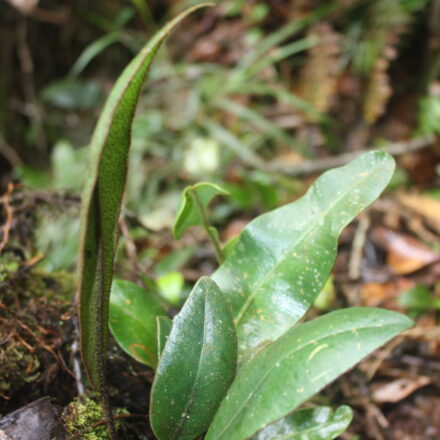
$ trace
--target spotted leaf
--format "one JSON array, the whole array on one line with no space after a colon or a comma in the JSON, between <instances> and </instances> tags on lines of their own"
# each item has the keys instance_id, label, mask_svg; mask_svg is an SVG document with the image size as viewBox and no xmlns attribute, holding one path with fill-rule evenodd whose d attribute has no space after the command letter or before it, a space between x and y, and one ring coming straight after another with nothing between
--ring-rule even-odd
<instances>
[{"instance_id":1,"label":"spotted leaf","mask_svg":"<svg viewBox=\"0 0 440 440\"><path fill-rule=\"evenodd\" d=\"M346 406L340 406L334 411L328 407L322 407L306 408L294 411L293 413L271 424L257 433L251 440L332 440L345 431L352 419L352 411L350 407Z\"/></svg>"},{"instance_id":2,"label":"spotted leaf","mask_svg":"<svg viewBox=\"0 0 440 440\"><path fill-rule=\"evenodd\" d=\"M370 308L351 308L330 313L307 323L294 326L273 343L265 347L241 368L213 420L205 440L245 440L288 414L372 351L394 336L412 325L412 321L405 316L387 310Z\"/></svg>"},{"instance_id":3,"label":"spotted leaf","mask_svg":"<svg viewBox=\"0 0 440 440\"><path fill-rule=\"evenodd\" d=\"M239 342L239 356L266 341L275 340L300 319L312 304L323 287L330 273L336 254L338 237L344 227L360 212L377 198L390 180L394 169L394 159L384 152L369 152L346 165L327 172L318 178L306 194L299 200L256 218L241 233L233 250L226 260L212 276L232 306Z\"/></svg>"}]
</instances>

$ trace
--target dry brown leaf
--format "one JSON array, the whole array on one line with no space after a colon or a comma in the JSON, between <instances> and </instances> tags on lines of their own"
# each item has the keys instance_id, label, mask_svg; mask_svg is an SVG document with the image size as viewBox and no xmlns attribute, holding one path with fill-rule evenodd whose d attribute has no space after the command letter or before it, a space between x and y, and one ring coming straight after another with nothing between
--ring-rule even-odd
<instances>
[{"instance_id":1,"label":"dry brown leaf","mask_svg":"<svg viewBox=\"0 0 440 440\"><path fill-rule=\"evenodd\" d=\"M363 306L374 307L387 305L389 307L396 307L395 298L402 292L415 286L415 283L411 280L400 278L393 281L385 282L381 283L377 282L366 283L361 286L360 291L361 303Z\"/></svg>"},{"instance_id":2,"label":"dry brown leaf","mask_svg":"<svg viewBox=\"0 0 440 440\"><path fill-rule=\"evenodd\" d=\"M434 199L430 197L417 194L399 193L397 195L397 199L402 206L424 217L429 226L433 229L440 235L440 201Z\"/></svg>"},{"instance_id":3,"label":"dry brown leaf","mask_svg":"<svg viewBox=\"0 0 440 440\"><path fill-rule=\"evenodd\" d=\"M372 394L373 400L378 403L383 403L387 402L394 403L404 399L418 389L431 383L431 378L424 376L420 376L413 378L403 378L395 380L391 382L380 385L376 388L374 390Z\"/></svg>"},{"instance_id":4,"label":"dry brown leaf","mask_svg":"<svg viewBox=\"0 0 440 440\"><path fill-rule=\"evenodd\" d=\"M394 273L400 275L412 273L426 266L435 262L440 261L440 253L434 251L412 236L395 232L385 228L376 228L373 234L375 238L387 252L387 263Z\"/></svg>"}]
</instances>

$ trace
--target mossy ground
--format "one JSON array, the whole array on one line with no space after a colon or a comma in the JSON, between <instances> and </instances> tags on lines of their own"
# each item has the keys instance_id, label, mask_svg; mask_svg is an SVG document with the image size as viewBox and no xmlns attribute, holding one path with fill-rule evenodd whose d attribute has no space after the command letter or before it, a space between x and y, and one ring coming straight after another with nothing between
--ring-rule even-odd
<instances>
[{"instance_id":1,"label":"mossy ground","mask_svg":"<svg viewBox=\"0 0 440 440\"><path fill-rule=\"evenodd\" d=\"M81 439L86 440L109 440L110 438L106 426L102 425L90 430L91 426L105 419L104 411L102 406L98 401L96 396L92 395L88 396L83 395L76 398L67 406L65 408L62 414L63 422L68 435L72 436L81 433ZM112 413L116 416L118 415L127 414L126 410L119 408ZM116 429L120 428L121 423L116 421Z\"/></svg>"},{"instance_id":2,"label":"mossy ground","mask_svg":"<svg viewBox=\"0 0 440 440\"><path fill-rule=\"evenodd\" d=\"M30 401L33 397L38 398L45 394L51 394L62 399L60 403L68 402L74 395L75 389L72 374L65 360L69 359L70 349L75 337L73 322L74 310L72 303L73 293L73 277L66 273L54 273L48 274L36 267L29 267L15 252L5 252L0 259L0 372L0 413L6 413Z\"/></svg>"}]
</instances>

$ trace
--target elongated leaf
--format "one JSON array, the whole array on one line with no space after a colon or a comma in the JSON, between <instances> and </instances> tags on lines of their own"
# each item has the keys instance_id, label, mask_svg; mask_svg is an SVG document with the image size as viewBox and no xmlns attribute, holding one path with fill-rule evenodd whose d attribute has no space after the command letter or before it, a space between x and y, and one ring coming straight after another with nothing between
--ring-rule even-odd
<instances>
[{"instance_id":1,"label":"elongated leaf","mask_svg":"<svg viewBox=\"0 0 440 440\"><path fill-rule=\"evenodd\" d=\"M394 169L394 161L387 153L372 152L364 155L345 166L327 172L317 179L305 196L295 202L258 217L242 231L232 253L212 276L232 306L239 343L239 356L264 341L276 339L302 317L320 292L328 277L336 254L338 236L344 227L362 210L375 200L390 180Z\"/></svg>"},{"instance_id":2,"label":"elongated leaf","mask_svg":"<svg viewBox=\"0 0 440 440\"><path fill-rule=\"evenodd\" d=\"M345 431L352 419L352 411L350 407L346 406L341 406L334 411L328 407L317 407L298 410L280 420L273 423L257 433L251 440L332 440Z\"/></svg>"},{"instance_id":3,"label":"elongated leaf","mask_svg":"<svg viewBox=\"0 0 440 440\"><path fill-rule=\"evenodd\" d=\"M365 356L397 334L411 326L413 321L397 313L381 309L367 308L354 308L333 312L307 323L293 327L277 340L262 350L250 361L241 368L220 407L204 440L246 440L264 427L288 414L341 374L354 365Z\"/></svg>"},{"instance_id":4,"label":"elongated leaf","mask_svg":"<svg viewBox=\"0 0 440 440\"><path fill-rule=\"evenodd\" d=\"M92 138L90 149L90 167L87 181L84 188L82 202L79 262L79 317L81 333L81 348L83 360L91 383L99 390L105 390L105 354L108 343L108 331L109 297L113 274L113 266L117 236L116 230L126 178L128 152L130 144L131 126L139 94L153 59L162 42L174 27L188 14L205 4L194 7L181 14L157 33L127 67L117 81L104 107Z\"/></svg>"},{"instance_id":5,"label":"elongated leaf","mask_svg":"<svg viewBox=\"0 0 440 440\"><path fill-rule=\"evenodd\" d=\"M160 360L161 355L165 346L167 340L171 331L172 325L172 320L166 316L159 316L156 318L157 332L157 358Z\"/></svg>"},{"instance_id":6,"label":"elongated leaf","mask_svg":"<svg viewBox=\"0 0 440 440\"><path fill-rule=\"evenodd\" d=\"M180 239L186 229L192 226L199 225L203 226L207 225L207 220L205 217L206 210L213 199L218 195L225 195L229 194L226 190L215 184L207 182L203 182L189 186L184 190L181 204L173 229L173 234L176 239Z\"/></svg>"},{"instance_id":7,"label":"elongated leaf","mask_svg":"<svg viewBox=\"0 0 440 440\"><path fill-rule=\"evenodd\" d=\"M171 332L161 357L152 390L151 409L151 423L156 436L161 440L184 439L191 440L206 431L222 399L235 375L237 346L235 331L228 305L222 294L213 281L205 277L197 283L179 315L175 318Z\"/></svg>"},{"instance_id":8,"label":"elongated leaf","mask_svg":"<svg viewBox=\"0 0 440 440\"><path fill-rule=\"evenodd\" d=\"M134 283L128 281L116 280L112 286L110 300L110 316L109 325L112 333L116 340L123 350L140 362L145 364L154 368L157 366L157 332L156 317L161 316L166 317L166 312L158 302L143 289Z\"/></svg>"}]
</instances>

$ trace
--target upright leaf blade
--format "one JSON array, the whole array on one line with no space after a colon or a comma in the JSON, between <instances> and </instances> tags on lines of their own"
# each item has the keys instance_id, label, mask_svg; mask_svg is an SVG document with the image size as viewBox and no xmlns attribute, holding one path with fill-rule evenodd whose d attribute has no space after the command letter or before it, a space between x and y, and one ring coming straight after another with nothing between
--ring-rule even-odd
<instances>
[{"instance_id":1,"label":"upright leaf blade","mask_svg":"<svg viewBox=\"0 0 440 440\"><path fill-rule=\"evenodd\" d=\"M352 419L352 411L350 407L346 406L341 406L334 411L328 407L318 407L301 409L296 411L282 419L275 422L258 432L251 440L332 440L345 431Z\"/></svg>"},{"instance_id":2,"label":"upright leaf blade","mask_svg":"<svg viewBox=\"0 0 440 440\"><path fill-rule=\"evenodd\" d=\"M161 356L152 390L151 407L151 423L156 436L161 440L192 439L206 431L222 399L235 375L237 348L235 330L228 305L221 292L212 280L206 277L199 280L181 311L174 320L171 332Z\"/></svg>"},{"instance_id":3,"label":"upright leaf blade","mask_svg":"<svg viewBox=\"0 0 440 440\"><path fill-rule=\"evenodd\" d=\"M166 318L166 313L162 306L142 288L134 283L128 281L116 280L112 286L110 300L110 316L109 325L112 333L116 340L123 350L138 361L154 368L157 366L158 359L157 354L158 349L157 342L157 332L156 317L161 317Z\"/></svg>"},{"instance_id":4,"label":"upright leaf blade","mask_svg":"<svg viewBox=\"0 0 440 440\"><path fill-rule=\"evenodd\" d=\"M301 318L311 305L326 282L335 258L338 237L343 228L361 211L374 201L384 189L393 174L394 160L387 153L369 152L345 166L327 172L317 179L305 196L295 202L263 215L251 222L241 233L233 251L212 277L226 296L232 307L239 341L239 355L267 340L275 340Z\"/></svg>"},{"instance_id":5,"label":"upright leaf blade","mask_svg":"<svg viewBox=\"0 0 440 440\"><path fill-rule=\"evenodd\" d=\"M354 365L365 356L397 334L411 326L413 322L405 316L387 310L370 308L351 308L330 313L307 323L293 327L277 340L262 350L251 360L241 368L213 420L205 440L243 440L247 439L263 428L288 414L341 374Z\"/></svg>"},{"instance_id":6,"label":"upright leaf blade","mask_svg":"<svg viewBox=\"0 0 440 440\"><path fill-rule=\"evenodd\" d=\"M171 30L185 17L194 10L207 5L202 4L188 10L177 17L156 34L127 67L117 81L105 105L93 135L90 147L90 166L88 178L83 191L79 259L79 317L81 332L81 348L83 360L91 383L99 390L105 389L105 353L108 342L108 330L109 297L113 274L113 264L117 239L116 227L119 215L126 178L128 149L130 145L131 125L140 91L145 80L151 63L158 49Z\"/></svg>"}]
</instances>

